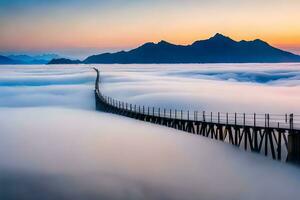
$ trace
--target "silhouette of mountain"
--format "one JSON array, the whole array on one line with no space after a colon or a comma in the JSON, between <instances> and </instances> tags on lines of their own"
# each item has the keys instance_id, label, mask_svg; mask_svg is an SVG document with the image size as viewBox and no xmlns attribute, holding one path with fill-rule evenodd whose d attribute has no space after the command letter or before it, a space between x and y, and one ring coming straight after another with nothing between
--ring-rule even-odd
<instances>
[{"instance_id":1,"label":"silhouette of mountain","mask_svg":"<svg viewBox=\"0 0 300 200\"><path fill-rule=\"evenodd\" d=\"M9 58L5 56L0 55L0 64L22 64L20 62Z\"/></svg>"},{"instance_id":2,"label":"silhouette of mountain","mask_svg":"<svg viewBox=\"0 0 300 200\"><path fill-rule=\"evenodd\" d=\"M83 63L79 60L74 60L63 58L59 58L57 59L53 59L47 64L78 64Z\"/></svg>"},{"instance_id":3,"label":"silhouette of mountain","mask_svg":"<svg viewBox=\"0 0 300 200\"><path fill-rule=\"evenodd\" d=\"M138 63L242 63L251 62L249 63L258 62L300 62L300 56L279 49L271 46L267 43L258 39L251 41L237 41L218 33L209 39L197 41L190 45L177 45L169 43L165 41L161 41L157 44L153 43L146 43L138 48L127 51L122 51L114 53L105 53L91 56L85 59L82 63L119 63L123 64Z\"/></svg>"},{"instance_id":4,"label":"silhouette of mountain","mask_svg":"<svg viewBox=\"0 0 300 200\"><path fill-rule=\"evenodd\" d=\"M59 58L59 56L55 54L45 54L41 55L32 56L26 55L13 55L7 56L11 59L16 60L23 64L46 64L53 59L58 58Z\"/></svg>"}]
</instances>

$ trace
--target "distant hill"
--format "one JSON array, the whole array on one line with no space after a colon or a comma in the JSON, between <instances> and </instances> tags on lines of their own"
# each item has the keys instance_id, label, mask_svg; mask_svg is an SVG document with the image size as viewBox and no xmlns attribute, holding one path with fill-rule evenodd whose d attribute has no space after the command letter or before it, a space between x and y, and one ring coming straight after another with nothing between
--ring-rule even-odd
<instances>
[{"instance_id":1,"label":"distant hill","mask_svg":"<svg viewBox=\"0 0 300 200\"><path fill-rule=\"evenodd\" d=\"M47 64L78 64L83 63L79 60L74 60L63 58L59 58L57 59L53 59Z\"/></svg>"},{"instance_id":2,"label":"distant hill","mask_svg":"<svg viewBox=\"0 0 300 200\"><path fill-rule=\"evenodd\" d=\"M158 43L147 43L139 47L129 51L122 51L115 53L107 53L91 56L85 59L82 63L109 63L107 64L116 63L126 64L135 63L249 63L260 62L264 63L269 62L273 63L282 62L300 62L300 56L279 49L271 46L267 43L258 39L251 41L235 41L219 33L209 39L197 41L190 45L177 45L162 41Z\"/></svg>"},{"instance_id":3,"label":"distant hill","mask_svg":"<svg viewBox=\"0 0 300 200\"><path fill-rule=\"evenodd\" d=\"M0 55L0 64L20 64L20 62L12 59L8 57Z\"/></svg>"},{"instance_id":4,"label":"distant hill","mask_svg":"<svg viewBox=\"0 0 300 200\"><path fill-rule=\"evenodd\" d=\"M11 59L19 61L19 63L26 64L46 64L53 59L58 58L59 58L59 55L53 54L44 54L42 55L31 56L27 55L13 55L7 56Z\"/></svg>"}]
</instances>

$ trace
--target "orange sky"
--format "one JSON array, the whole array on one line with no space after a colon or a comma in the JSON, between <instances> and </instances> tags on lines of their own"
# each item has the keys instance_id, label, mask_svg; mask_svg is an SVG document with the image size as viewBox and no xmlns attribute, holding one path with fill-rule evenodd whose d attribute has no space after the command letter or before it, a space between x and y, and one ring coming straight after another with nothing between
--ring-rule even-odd
<instances>
[{"instance_id":1,"label":"orange sky","mask_svg":"<svg viewBox=\"0 0 300 200\"><path fill-rule=\"evenodd\" d=\"M237 40L252 40L258 38L266 41L275 46L300 53L300 0L254 0L250 1L232 0L214 0L210 1L198 0L175 0L171 1L159 0L148 1L144 0L134 0L128 1L124 0L102 1L90 0L84 1L68 0L63 3L48 1L42 2L34 0L29 0L25 4L22 0L12 1L4 1L0 3L0 52L60 52L71 55L77 49L77 54L83 56L94 52L113 51L123 49L128 49L149 41L156 42L163 39L178 44L189 44L196 40L208 38L218 32Z\"/></svg>"}]
</instances>

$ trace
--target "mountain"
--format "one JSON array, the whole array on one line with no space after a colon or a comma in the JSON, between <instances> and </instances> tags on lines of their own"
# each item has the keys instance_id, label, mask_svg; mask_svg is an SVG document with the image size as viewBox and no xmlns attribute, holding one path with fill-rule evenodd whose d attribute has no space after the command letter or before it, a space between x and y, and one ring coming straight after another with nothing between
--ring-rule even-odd
<instances>
[{"instance_id":1,"label":"mountain","mask_svg":"<svg viewBox=\"0 0 300 200\"><path fill-rule=\"evenodd\" d=\"M199 40L190 45L177 45L162 41L158 43L147 43L137 48L127 51L122 51L115 53L105 53L88 57L82 62L87 64L94 63L105 63L109 64L116 63L126 64L135 63L247 63L261 62L264 63L269 62L273 63L280 62L300 62L300 56L276 48L263 41L258 39L251 41L237 41L218 33L211 38L204 40Z\"/></svg>"},{"instance_id":2,"label":"mountain","mask_svg":"<svg viewBox=\"0 0 300 200\"><path fill-rule=\"evenodd\" d=\"M59 58L59 56L55 54L45 54L41 55L32 56L26 55L13 55L7 56L11 59L16 60L23 64L46 64L51 60L57 58Z\"/></svg>"},{"instance_id":3,"label":"mountain","mask_svg":"<svg viewBox=\"0 0 300 200\"><path fill-rule=\"evenodd\" d=\"M63 58L59 58L57 59L53 59L47 64L78 64L83 63L79 60L74 60Z\"/></svg>"},{"instance_id":4,"label":"mountain","mask_svg":"<svg viewBox=\"0 0 300 200\"><path fill-rule=\"evenodd\" d=\"M12 59L8 57L5 56L1 56L0 54L0 64L20 64L20 62Z\"/></svg>"}]
</instances>

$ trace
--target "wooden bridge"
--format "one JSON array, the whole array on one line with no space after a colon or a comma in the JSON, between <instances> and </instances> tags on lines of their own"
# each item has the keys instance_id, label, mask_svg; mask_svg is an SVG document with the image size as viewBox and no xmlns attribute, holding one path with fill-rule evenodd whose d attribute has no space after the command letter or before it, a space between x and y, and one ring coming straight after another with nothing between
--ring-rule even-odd
<instances>
[{"instance_id":1,"label":"wooden bridge","mask_svg":"<svg viewBox=\"0 0 300 200\"><path fill-rule=\"evenodd\" d=\"M132 118L143 121L165 126L190 133L199 135L226 142L233 145L246 150L258 153L262 153L266 156L272 157L273 159L296 163L300 163L300 127L293 114L278 115L262 114L228 113L211 113L194 111L194 112L178 110L168 110L164 109L131 104L117 100L102 94L100 88L100 73L98 69L94 68L97 74L95 85L95 95L96 109L102 111L116 114Z\"/></svg>"}]
</instances>

